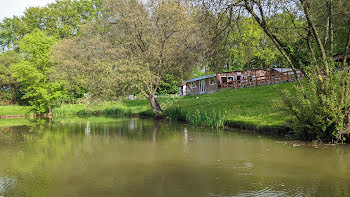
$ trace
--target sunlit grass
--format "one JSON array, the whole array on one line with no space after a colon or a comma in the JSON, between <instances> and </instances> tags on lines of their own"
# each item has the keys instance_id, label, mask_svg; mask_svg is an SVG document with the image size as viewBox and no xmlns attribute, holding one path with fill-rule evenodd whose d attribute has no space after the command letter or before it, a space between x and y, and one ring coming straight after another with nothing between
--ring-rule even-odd
<instances>
[{"instance_id":1,"label":"sunlit grass","mask_svg":"<svg viewBox=\"0 0 350 197\"><path fill-rule=\"evenodd\" d=\"M143 99L131 101L128 100L124 101L109 102L105 102L96 104L74 104L76 105L67 104L57 107L53 109L53 116L78 115L86 115L115 114L120 115L141 114L146 113L150 114L151 110L150 106L147 100Z\"/></svg>"},{"instance_id":2,"label":"sunlit grass","mask_svg":"<svg viewBox=\"0 0 350 197\"><path fill-rule=\"evenodd\" d=\"M224 89L213 94L199 95L185 96L184 98L180 99L172 106L167 109L165 113L170 119L185 120L192 123L190 114L197 117L198 111L202 111L203 114L207 114L209 116L213 116L213 114L222 114L220 119L225 119L225 125L248 128L252 129L273 128L282 127L286 126L286 121L291 117L281 112L281 101L279 95L282 89L290 89L295 83L284 83L282 84L261 86L257 87L236 89ZM202 122L203 119L199 118L197 121Z\"/></svg>"},{"instance_id":3,"label":"sunlit grass","mask_svg":"<svg viewBox=\"0 0 350 197\"><path fill-rule=\"evenodd\" d=\"M10 105L8 106L0 106L0 116L9 115L25 115L30 114L30 107L26 106Z\"/></svg>"}]
</instances>

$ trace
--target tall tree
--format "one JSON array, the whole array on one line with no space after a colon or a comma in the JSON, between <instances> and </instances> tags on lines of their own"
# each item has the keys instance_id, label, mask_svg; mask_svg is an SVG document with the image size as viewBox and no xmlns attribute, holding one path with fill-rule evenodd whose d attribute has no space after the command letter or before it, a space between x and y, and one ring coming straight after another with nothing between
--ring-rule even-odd
<instances>
[{"instance_id":1,"label":"tall tree","mask_svg":"<svg viewBox=\"0 0 350 197\"><path fill-rule=\"evenodd\" d=\"M104 2L105 9L107 10L106 15L96 23L93 31L91 31L78 41L72 41L72 45L65 45L70 48L83 46L86 43L91 42L96 46L101 46L101 50L89 51L88 54L94 54L95 58L91 56L93 64L86 62L86 71L90 67L94 67L98 61L110 73L110 82L124 92L128 92L128 90L137 90L149 100L153 110L155 117L161 117L161 108L155 97L157 91L166 74L170 74L177 76L187 72L191 72L191 68L196 64L199 57L198 49L202 46L198 34L199 30L199 26L191 15L191 11L181 3L175 1L161 0L151 1L145 4L141 1L133 0L109 0ZM60 54L62 54L66 47L60 47L59 44L54 51L55 60L61 68L65 69L62 62ZM70 59L77 61L85 55L80 54ZM102 47L100 42L106 44Z\"/></svg>"},{"instance_id":2,"label":"tall tree","mask_svg":"<svg viewBox=\"0 0 350 197\"><path fill-rule=\"evenodd\" d=\"M239 19L235 22L233 30L230 34L226 45L227 49L227 58L231 60L229 63L230 69L239 69L262 68L269 68L270 65L280 65L281 63L280 53L276 49L262 30L258 25L253 18L248 17L244 17Z\"/></svg>"},{"instance_id":3,"label":"tall tree","mask_svg":"<svg viewBox=\"0 0 350 197\"><path fill-rule=\"evenodd\" d=\"M49 60L51 47L58 41L53 37L49 37L43 32L37 29L31 33L24 36L18 43L20 52L23 58L20 62L11 66L12 74L15 79L21 84L21 90L24 94L22 99L28 99L33 111L37 113L42 113L49 112L52 107L63 98L62 81L50 81L49 76L54 70L53 66Z\"/></svg>"},{"instance_id":4,"label":"tall tree","mask_svg":"<svg viewBox=\"0 0 350 197\"><path fill-rule=\"evenodd\" d=\"M19 85L21 85L12 78L12 74L10 68L11 65L19 62L21 58L20 59L20 55L17 52L13 51L7 51L7 52L0 54L0 102L6 104L12 104L19 101L19 98L16 98L20 95L19 90Z\"/></svg>"},{"instance_id":5,"label":"tall tree","mask_svg":"<svg viewBox=\"0 0 350 197\"><path fill-rule=\"evenodd\" d=\"M19 40L29 33L30 33L35 29L39 29L47 32L48 35L54 36L58 39L79 35L81 25L96 18L102 11L100 6L101 4L101 0L57 0L57 1L46 6L42 7L29 7L24 11L24 15L20 17L14 16L11 18L5 18L0 24L0 44L2 48L7 50L16 47L15 41Z\"/></svg>"}]
</instances>

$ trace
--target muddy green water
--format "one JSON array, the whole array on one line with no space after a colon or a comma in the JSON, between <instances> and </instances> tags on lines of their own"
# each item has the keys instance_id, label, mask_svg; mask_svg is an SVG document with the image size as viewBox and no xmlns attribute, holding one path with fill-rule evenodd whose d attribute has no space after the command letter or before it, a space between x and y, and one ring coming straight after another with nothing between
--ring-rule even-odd
<instances>
[{"instance_id":1,"label":"muddy green water","mask_svg":"<svg viewBox=\"0 0 350 197\"><path fill-rule=\"evenodd\" d=\"M186 196L350 196L350 146L295 146L291 143L282 140L234 131L219 131L196 127L179 123L158 122L153 120L132 118L119 118L96 117L87 119L77 118L47 122L43 120L30 123L29 126L0 127L0 196L144 196L156 197L169 196L181 197Z\"/></svg>"}]
</instances>

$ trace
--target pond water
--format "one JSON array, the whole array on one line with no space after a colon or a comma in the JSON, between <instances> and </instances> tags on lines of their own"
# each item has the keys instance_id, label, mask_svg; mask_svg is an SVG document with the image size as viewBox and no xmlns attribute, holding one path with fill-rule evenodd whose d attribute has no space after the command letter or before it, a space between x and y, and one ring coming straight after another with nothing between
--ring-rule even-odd
<instances>
[{"instance_id":1,"label":"pond water","mask_svg":"<svg viewBox=\"0 0 350 197\"><path fill-rule=\"evenodd\" d=\"M67 120L46 121L40 120L33 122L28 126L0 127L0 196L150 196L154 197L169 196L329 196L350 196L350 146L297 146L290 142L262 136L235 131L214 130L177 123L162 122L146 119L128 118L95 117L93 118L74 118Z\"/></svg>"}]
</instances>

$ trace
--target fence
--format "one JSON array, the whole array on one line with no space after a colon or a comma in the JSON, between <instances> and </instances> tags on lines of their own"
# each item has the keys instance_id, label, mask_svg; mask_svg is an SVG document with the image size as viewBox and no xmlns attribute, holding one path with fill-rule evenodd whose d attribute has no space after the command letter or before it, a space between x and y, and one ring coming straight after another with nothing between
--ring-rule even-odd
<instances>
[{"instance_id":1,"label":"fence","mask_svg":"<svg viewBox=\"0 0 350 197\"><path fill-rule=\"evenodd\" d=\"M225 88L229 87L236 88L250 87L263 85L280 83L282 82L295 80L295 75L293 71L286 71L288 72L272 73L270 71L270 75L258 76L250 76L246 79L231 81L224 83L223 84L224 89ZM298 69L297 74L298 78L302 79L304 78L304 74L300 71Z\"/></svg>"}]
</instances>

